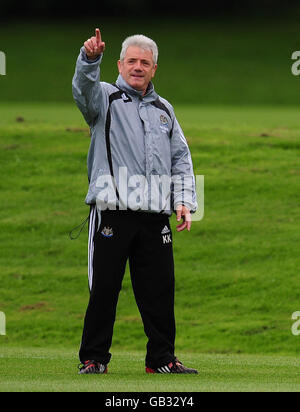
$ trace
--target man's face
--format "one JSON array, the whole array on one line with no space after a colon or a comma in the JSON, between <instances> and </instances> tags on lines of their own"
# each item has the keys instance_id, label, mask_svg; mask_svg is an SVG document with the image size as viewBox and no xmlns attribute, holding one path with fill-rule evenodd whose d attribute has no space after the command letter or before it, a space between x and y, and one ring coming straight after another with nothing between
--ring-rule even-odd
<instances>
[{"instance_id":1,"label":"man's face","mask_svg":"<svg viewBox=\"0 0 300 412\"><path fill-rule=\"evenodd\" d=\"M144 50L137 46L129 46L126 52L125 57L123 61L118 61L119 72L122 76L125 81L133 88L139 91L141 91L145 94L147 88L149 83L154 76L157 68L157 64L154 64L152 52L149 50Z\"/></svg>"}]
</instances>

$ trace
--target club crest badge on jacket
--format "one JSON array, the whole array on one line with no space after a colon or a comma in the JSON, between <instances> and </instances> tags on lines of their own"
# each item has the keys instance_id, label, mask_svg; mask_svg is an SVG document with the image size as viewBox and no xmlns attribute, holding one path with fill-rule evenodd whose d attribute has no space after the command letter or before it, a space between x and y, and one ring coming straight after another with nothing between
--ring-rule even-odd
<instances>
[{"instance_id":1,"label":"club crest badge on jacket","mask_svg":"<svg viewBox=\"0 0 300 412\"><path fill-rule=\"evenodd\" d=\"M161 128L163 132L167 133L169 131L168 124L168 119L163 115L161 115L160 118L160 128Z\"/></svg>"}]
</instances>

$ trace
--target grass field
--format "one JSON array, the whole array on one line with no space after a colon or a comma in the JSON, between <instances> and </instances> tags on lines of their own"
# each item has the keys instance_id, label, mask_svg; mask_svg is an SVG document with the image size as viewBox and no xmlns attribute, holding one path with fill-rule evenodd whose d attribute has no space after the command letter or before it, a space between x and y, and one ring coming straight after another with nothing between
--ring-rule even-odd
<instances>
[{"instance_id":1,"label":"grass field","mask_svg":"<svg viewBox=\"0 0 300 412\"><path fill-rule=\"evenodd\" d=\"M83 318L88 300L87 259L87 228L76 241L68 239L70 230L81 223L89 213L84 201L87 190L86 158L89 145L89 131L72 99L70 84L79 48L94 23L61 27L43 24L43 42L35 43L42 30L40 25L0 26L1 49L7 53L7 76L0 76L0 283L0 311L6 314L6 336L0 336L0 391L91 391L299 391L299 337L291 333L292 313L300 310L299 268L300 214L300 164L299 79L290 75L291 52L297 49L297 24L278 24L243 26L205 24L189 26L185 23L174 35L174 43L170 45L170 25L147 26L146 34L159 37L161 54L160 69L155 85L160 94L170 99L189 142L196 174L205 175L205 215L202 221L193 223L191 233L173 233L176 270L176 309L177 328L176 355L185 362L199 369L199 375L191 377L146 376L143 369L146 340L131 288L128 267L120 295L112 349L113 356L109 376L80 378L76 373L77 353L81 337ZM114 82L120 42L125 35L140 31L138 21L128 34L123 24L117 29L104 22L103 31L109 41L103 71L105 80ZM13 49L21 32L24 48ZM125 373L124 368L129 359L132 369ZM173 216L170 225L175 229L176 223ZM202 42L191 42L198 37Z\"/></svg>"},{"instance_id":2,"label":"grass field","mask_svg":"<svg viewBox=\"0 0 300 412\"><path fill-rule=\"evenodd\" d=\"M299 246L299 130L297 109L192 107L178 107L177 112L190 143L196 173L205 175L205 218L200 222L195 222L191 233L175 233L174 244L176 267L176 307L178 323L178 349L210 352L275 353L298 354L297 338L291 334L291 314L299 308L300 291L298 287ZM86 229L78 240L71 241L68 236L69 231L86 217L89 209L83 204L87 188L86 155L89 144L88 133L75 106L62 105L24 106L1 106L1 174L4 178L1 182L1 286L0 307L7 317L7 336L0 339L4 344L49 345L63 344L74 345L79 341L83 315L87 301L87 266ZM143 350L145 345L143 329L135 304L127 271L120 299L114 346L128 349ZM16 122L16 117L23 117L25 122ZM174 229L175 221L173 217L171 221Z\"/></svg>"},{"instance_id":3,"label":"grass field","mask_svg":"<svg viewBox=\"0 0 300 412\"><path fill-rule=\"evenodd\" d=\"M74 367L76 356L74 351L65 349L55 350L28 348L16 351L6 348L0 355L1 368L0 381L0 391L11 392L19 391L32 392L154 392L185 392L300 392L300 383L299 362L297 357L288 357L253 355L241 355L183 354L182 358L186 362L198 368L200 374L191 376L181 375L147 375L144 370L144 360L143 353L122 351L116 353L110 364L108 374L100 376L78 376Z\"/></svg>"}]
</instances>

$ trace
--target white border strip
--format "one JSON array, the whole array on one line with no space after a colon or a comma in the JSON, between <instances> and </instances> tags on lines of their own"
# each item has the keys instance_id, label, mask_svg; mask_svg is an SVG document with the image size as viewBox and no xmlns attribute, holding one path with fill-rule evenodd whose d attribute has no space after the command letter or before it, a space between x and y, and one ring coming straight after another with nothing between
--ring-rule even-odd
<instances>
[{"instance_id":1,"label":"white border strip","mask_svg":"<svg viewBox=\"0 0 300 412\"><path fill-rule=\"evenodd\" d=\"M94 247L94 243L93 238L94 240L95 226L95 221L97 209L96 210L96 205L92 205L91 207L89 223L89 230L88 251L88 271L89 287L91 292L92 287L93 277L93 265Z\"/></svg>"}]
</instances>

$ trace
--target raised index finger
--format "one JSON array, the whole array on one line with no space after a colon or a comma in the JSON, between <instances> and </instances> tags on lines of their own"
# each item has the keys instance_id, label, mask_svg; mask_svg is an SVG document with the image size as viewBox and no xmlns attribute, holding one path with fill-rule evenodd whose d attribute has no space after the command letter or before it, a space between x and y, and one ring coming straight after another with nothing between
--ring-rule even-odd
<instances>
[{"instance_id":1,"label":"raised index finger","mask_svg":"<svg viewBox=\"0 0 300 412\"><path fill-rule=\"evenodd\" d=\"M99 28L96 28L95 32L96 36L96 39L97 45L100 45L101 41L101 36Z\"/></svg>"}]
</instances>

